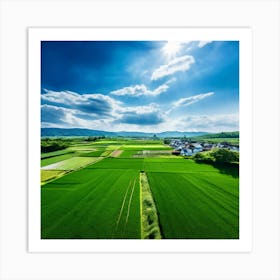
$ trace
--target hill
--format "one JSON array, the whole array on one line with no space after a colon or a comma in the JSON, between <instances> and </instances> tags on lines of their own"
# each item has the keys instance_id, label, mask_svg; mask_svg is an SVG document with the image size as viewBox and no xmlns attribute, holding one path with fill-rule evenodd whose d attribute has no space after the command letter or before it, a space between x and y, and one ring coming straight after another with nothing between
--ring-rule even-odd
<instances>
[{"instance_id":1,"label":"hill","mask_svg":"<svg viewBox=\"0 0 280 280\"><path fill-rule=\"evenodd\" d=\"M157 133L134 132L129 132L125 131L115 132L96 130L76 128L67 129L61 128L41 128L41 137L60 137L81 136L94 136L117 137L152 137L155 135L160 138L177 137L193 137L207 134L207 132L187 132L173 131L169 131Z\"/></svg>"}]
</instances>

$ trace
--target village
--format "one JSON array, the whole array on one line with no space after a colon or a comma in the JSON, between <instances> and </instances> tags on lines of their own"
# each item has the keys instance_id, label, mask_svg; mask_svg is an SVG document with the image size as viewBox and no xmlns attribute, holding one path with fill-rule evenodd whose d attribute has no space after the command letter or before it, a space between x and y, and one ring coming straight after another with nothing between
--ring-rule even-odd
<instances>
[{"instance_id":1,"label":"village","mask_svg":"<svg viewBox=\"0 0 280 280\"><path fill-rule=\"evenodd\" d=\"M235 145L232 145L226 142L216 143L195 142L191 141L192 140L178 139L171 139L170 144L170 146L174 149L172 153L172 154L176 155L189 156L195 155L196 153L213 150L215 148L220 148L227 149L233 151L239 152L239 146Z\"/></svg>"}]
</instances>

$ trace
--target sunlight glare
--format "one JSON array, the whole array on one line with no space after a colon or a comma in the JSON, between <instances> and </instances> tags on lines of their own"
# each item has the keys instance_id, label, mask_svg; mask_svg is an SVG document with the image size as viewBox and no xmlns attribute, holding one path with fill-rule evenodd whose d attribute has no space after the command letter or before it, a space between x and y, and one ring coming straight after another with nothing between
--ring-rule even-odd
<instances>
[{"instance_id":1,"label":"sunlight glare","mask_svg":"<svg viewBox=\"0 0 280 280\"><path fill-rule=\"evenodd\" d=\"M167 42L163 48L162 50L165 55L170 58L171 57L175 57L178 52L180 51L181 47L181 42L175 41L167 41Z\"/></svg>"}]
</instances>

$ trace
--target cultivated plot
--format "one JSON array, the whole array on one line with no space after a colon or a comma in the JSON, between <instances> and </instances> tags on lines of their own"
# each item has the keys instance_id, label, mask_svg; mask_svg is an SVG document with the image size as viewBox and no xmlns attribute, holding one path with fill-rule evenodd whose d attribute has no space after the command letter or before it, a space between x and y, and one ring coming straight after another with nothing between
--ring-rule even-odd
<instances>
[{"instance_id":1,"label":"cultivated plot","mask_svg":"<svg viewBox=\"0 0 280 280\"><path fill-rule=\"evenodd\" d=\"M95 157L72 157L72 158L61 161L42 167L42 170L76 170L91 163L95 162L102 159L103 158Z\"/></svg>"},{"instance_id":2,"label":"cultivated plot","mask_svg":"<svg viewBox=\"0 0 280 280\"><path fill-rule=\"evenodd\" d=\"M138 172L134 170L105 170L83 169L67 175L48 184L43 187L41 193L42 215L41 214L42 238L61 239L59 238L74 239L82 239L86 238L99 239L123 238L127 239L134 238L136 239L141 238L139 191L139 185Z\"/></svg>"},{"instance_id":3,"label":"cultivated plot","mask_svg":"<svg viewBox=\"0 0 280 280\"><path fill-rule=\"evenodd\" d=\"M94 164L87 166L88 169L129 169L142 170L143 168L143 159L138 159L130 158L132 159L118 158L107 158L103 160Z\"/></svg>"},{"instance_id":4,"label":"cultivated plot","mask_svg":"<svg viewBox=\"0 0 280 280\"><path fill-rule=\"evenodd\" d=\"M70 154L52 154L50 158L41 159L42 161L53 160L52 164L42 167L41 174L41 179L44 184L41 190L41 203L42 238L65 239L138 239L142 238L191 239L235 239L239 237L239 176L232 176L225 166L219 169L209 164L199 164L192 160L179 157L170 157L160 158L170 150L159 150L159 145L143 144L131 145L115 145L111 141L106 147L97 145L92 151L88 144L85 151L80 144L78 151ZM83 151L82 156L77 157L75 153ZM72 157L63 161L64 156ZM131 149L135 145L138 149ZM56 162L59 158L63 160Z\"/></svg>"},{"instance_id":5,"label":"cultivated plot","mask_svg":"<svg viewBox=\"0 0 280 280\"><path fill-rule=\"evenodd\" d=\"M162 230L163 238L176 239L235 239L239 237L239 208L238 185L238 180L229 177L229 176L216 173L187 173L149 172L148 175L150 185L157 208L158 212L159 220Z\"/></svg>"},{"instance_id":6,"label":"cultivated plot","mask_svg":"<svg viewBox=\"0 0 280 280\"><path fill-rule=\"evenodd\" d=\"M145 171L149 172L166 172L183 173L192 172L190 173L199 172L219 172L217 169L210 165L206 164L198 164L191 160L187 160L182 158L166 158L145 158L144 161L144 167Z\"/></svg>"}]
</instances>

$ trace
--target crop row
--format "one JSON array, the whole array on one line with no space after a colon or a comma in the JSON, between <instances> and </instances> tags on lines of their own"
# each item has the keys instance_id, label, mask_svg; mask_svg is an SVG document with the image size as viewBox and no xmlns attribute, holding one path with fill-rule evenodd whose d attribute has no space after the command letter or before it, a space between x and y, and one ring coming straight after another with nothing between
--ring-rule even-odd
<instances>
[{"instance_id":1,"label":"crop row","mask_svg":"<svg viewBox=\"0 0 280 280\"><path fill-rule=\"evenodd\" d=\"M41 188L41 207L42 238L89 238L96 239L141 238L140 190L139 181L139 171L146 171L153 197L157 210L161 232L163 238L201 238L205 239L216 238L239 238L239 179L223 173L209 164L198 164L193 161L179 158L101 158L103 159L77 171L68 174L52 182L48 183ZM76 163L80 166L86 160L99 159L95 157L80 157ZM75 160L67 159L65 164L71 167ZM54 174L44 174L50 176Z\"/></svg>"},{"instance_id":2,"label":"crop row","mask_svg":"<svg viewBox=\"0 0 280 280\"><path fill-rule=\"evenodd\" d=\"M117 238L141 238L140 221L139 180L136 180L138 173L132 170L122 171L112 170L108 173L107 170L87 170L83 169L78 171L71 173L53 182L46 184L41 190L41 212L42 238L52 238L56 239L65 238L69 239L84 238L104 239Z\"/></svg>"},{"instance_id":3,"label":"crop row","mask_svg":"<svg viewBox=\"0 0 280 280\"><path fill-rule=\"evenodd\" d=\"M238 186L238 181L231 178L229 176L218 173L213 174L199 173L188 174L164 173L156 173L150 172L148 175L150 185L157 207L159 220L164 238L179 239L234 239L239 237L239 209ZM223 181L218 184L217 181Z\"/></svg>"}]
</instances>

